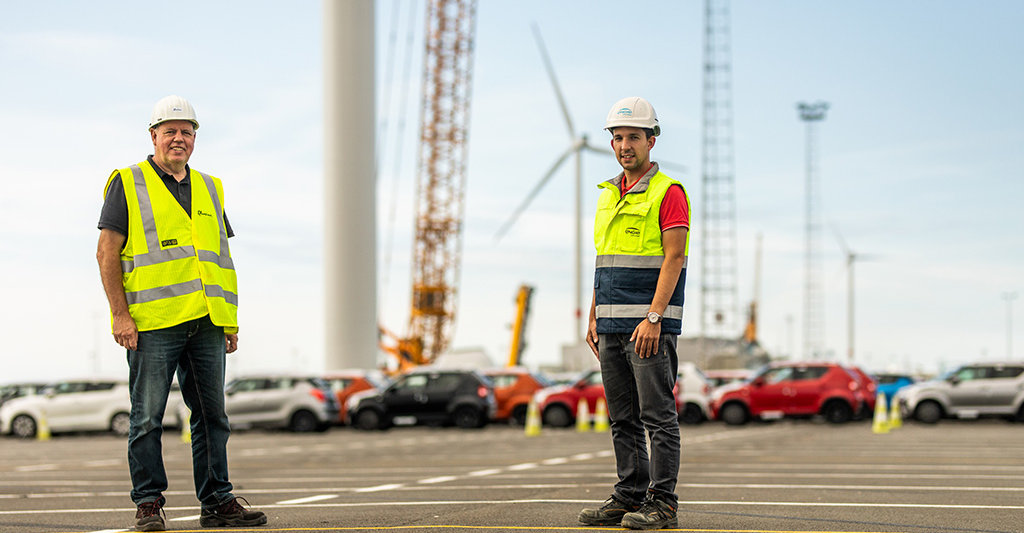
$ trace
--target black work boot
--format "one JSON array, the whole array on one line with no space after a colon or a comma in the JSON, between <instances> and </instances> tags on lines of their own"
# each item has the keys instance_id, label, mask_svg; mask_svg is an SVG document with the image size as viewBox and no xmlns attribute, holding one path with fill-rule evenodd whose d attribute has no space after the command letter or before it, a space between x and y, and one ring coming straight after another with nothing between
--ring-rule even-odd
<instances>
[{"instance_id":1,"label":"black work boot","mask_svg":"<svg viewBox=\"0 0 1024 533\"><path fill-rule=\"evenodd\" d=\"M631 529L651 529L674 528L678 526L676 506L649 494L639 510L624 514L621 520L621 526Z\"/></svg>"},{"instance_id":2,"label":"black work boot","mask_svg":"<svg viewBox=\"0 0 1024 533\"><path fill-rule=\"evenodd\" d=\"M579 514L578 519L581 524L593 526L618 526L626 513L637 510L640 506L629 504L621 501L612 494L600 508L592 509L583 509Z\"/></svg>"},{"instance_id":3,"label":"black work boot","mask_svg":"<svg viewBox=\"0 0 1024 533\"><path fill-rule=\"evenodd\" d=\"M248 510L239 503L239 498L236 497L212 509L203 509L200 518L200 525L203 527L220 527L227 526L231 527L244 526L257 526L267 524L267 518L264 512Z\"/></svg>"},{"instance_id":4,"label":"black work boot","mask_svg":"<svg viewBox=\"0 0 1024 533\"><path fill-rule=\"evenodd\" d=\"M141 503L137 507L136 522L135 531L165 531L165 523L163 515L162 506L159 501Z\"/></svg>"}]
</instances>

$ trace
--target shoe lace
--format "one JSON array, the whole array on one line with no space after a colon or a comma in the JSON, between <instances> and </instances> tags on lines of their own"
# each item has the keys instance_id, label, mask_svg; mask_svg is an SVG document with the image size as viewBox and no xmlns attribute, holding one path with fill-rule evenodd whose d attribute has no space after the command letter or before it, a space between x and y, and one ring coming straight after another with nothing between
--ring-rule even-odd
<instances>
[{"instance_id":1,"label":"shoe lace","mask_svg":"<svg viewBox=\"0 0 1024 533\"><path fill-rule=\"evenodd\" d=\"M162 506L157 502L147 502L138 505L138 510L139 518L145 518L156 515L159 515L163 513Z\"/></svg>"},{"instance_id":2,"label":"shoe lace","mask_svg":"<svg viewBox=\"0 0 1024 533\"><path fill-rule=\"evenodd\" d=\"M222 514L234 514L246 512L246 508L238 501L240 500L244 501L247 505L252 506L248 501L241 497L235 497L218 509L218 512Z\"/></svg>"}]
</instances>

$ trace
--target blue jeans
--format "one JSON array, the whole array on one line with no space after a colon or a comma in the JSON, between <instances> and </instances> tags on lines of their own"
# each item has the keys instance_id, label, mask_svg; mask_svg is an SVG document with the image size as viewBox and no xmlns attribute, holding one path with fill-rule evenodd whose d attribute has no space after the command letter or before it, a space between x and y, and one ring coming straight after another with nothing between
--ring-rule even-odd
<instances>
[{"instance_id":1,"label":"blue jeans","mask_svg":"<svg viewBox=\"0 0 1024 533\"><path fill-rule=\"evenodd\" d=\"M167 328L139 333L137 351L128 350L129 380L131 400L130 427L128 441L128 459L133 488L131 496L135 504L157 501L164 505L163 491L167 489L168 483L162 457L162 422L173 377L176 371L185 405L191 410L190 424L192 439L193 472L196 494L204 509L212 508L233 498L231 484L228 479L227 453L226 446L230 431L225 405L224 388L226 349L224 328L214 325L207 316Z\"/></svg>"},{"instance_id":2,"label":"blue jeans","mask_svg":"<svg viewBox=\"0 0 1024 533\"><path fill-rule=\"evenodd\" d=\"M600 334L598 343L600 363L610 422L618 479L614 490L617 500L635 504L641 504L648 493L676 505L678 500L675 490L680 462L680 434L673 390L677 375L678 361L676 350L676 335L661 334L658 353L642 360L635 352L635 343L629 341L631 334L621 334ZM650 437L651 451L648 458L645 430Z\"/></svg>"}]
</instances>

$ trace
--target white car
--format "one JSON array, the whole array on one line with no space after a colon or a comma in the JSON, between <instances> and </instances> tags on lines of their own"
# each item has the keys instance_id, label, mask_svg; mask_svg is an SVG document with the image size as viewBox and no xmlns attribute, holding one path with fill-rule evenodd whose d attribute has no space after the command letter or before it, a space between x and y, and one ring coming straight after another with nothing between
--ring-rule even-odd
<instances>
[{"instance_id":1,"label":"white car","mask_svg":"<svg viewBox=\"0 0 1024 533\"><path fill-rule=\"evenodd\" d=\"M233 380L227 385L225 408L232 427L286 428L296 432L326 431L338 416L337 399L329 384L319 377L308 375L265 374L240 377Z\"/></svg>"},{"instance_id":2,"label":"white car","mask_svg":"<svg viewBox=\"0 0 1024 533\"><path fill-rule=\"evenodd\" d=\"M684 361L679 363L676 385L674 391L676 398L677 409L680 422L687 424L697 424L710 419L709 399L713 386L693 362Z\"/></svg>"},{"instance_id":3,"label":"white car","mask_svg":"<svg viewBox=\"0 0 1024 533\"><path fill-rule=\"evenodd\" d=\"M130 400L128 382L120 379L75 379L56 383L45 387L39 394L11 399L0 406L0 434L8 434L23 438L35 437L44 422L51 433L62 433L80 431L109 431L121 436L127 436L129 427ZM168 402L164 423L169 426L179 425L184 417L184 411L178 407L181 403L180 396L175 387Z\"/></svg>"}]
</instances>

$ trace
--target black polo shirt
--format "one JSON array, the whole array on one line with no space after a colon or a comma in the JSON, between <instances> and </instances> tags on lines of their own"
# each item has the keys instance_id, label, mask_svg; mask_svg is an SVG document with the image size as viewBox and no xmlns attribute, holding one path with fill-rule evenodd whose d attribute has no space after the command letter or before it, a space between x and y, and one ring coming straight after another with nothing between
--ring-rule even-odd
<instances>
[{"instance_id":1,"label":"black polo shirt","mask_svg":"<svg viewBox=\"0 0 1024 533\"><path fill-rule=\"evenodd\" d=\"M125 236L128 236L128 208L121 176L117 176L111 182L107 190L98 225L98 229L111 229ZM160 177L169 191L177 200L188 216L191 217L191 191L190 168L186 165L185 169L186 175L184 179L179 182L170 174L163 171L154 161L151 154L147 160ZM228 237L233 237L234 234L225 211L223 217Z\"/></svg>"}]
</instances>

